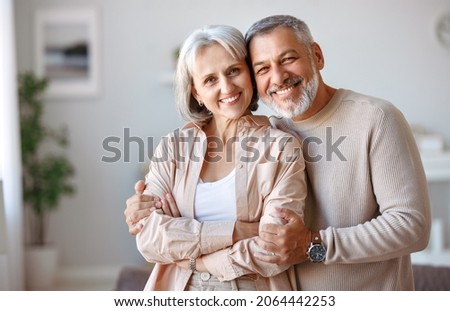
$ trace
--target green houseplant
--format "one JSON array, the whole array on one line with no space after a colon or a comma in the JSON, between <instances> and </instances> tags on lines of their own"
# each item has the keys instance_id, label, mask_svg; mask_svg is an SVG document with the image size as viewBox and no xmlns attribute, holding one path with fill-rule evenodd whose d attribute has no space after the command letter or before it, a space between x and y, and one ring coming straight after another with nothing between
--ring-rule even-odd
<instances>
[{"instance_id":1,"label":"green houseplant","mask_svg":"<svg viewBox=\"0 0 450 311\"><path fill-rule=\"evenodd\" d=\"M47 234L49 214L58 208L60 200L64 195L74 194L74 187L69 179L74 175L74 167L63 152L68 144L66 127L59 130L52 129L44 125L42 118L44 108L42 98L48 84L48 80L44 78L39 78L29 71L19 75L18 88L20 115L23 187L23 199L26 210L26 237L27 242L26 255L26 276L28 289L35 289L40 290L53 286L58 258L58 251L48 245ZM36 267L36 263L45 265Z\"/></svg>"}]
</instances>

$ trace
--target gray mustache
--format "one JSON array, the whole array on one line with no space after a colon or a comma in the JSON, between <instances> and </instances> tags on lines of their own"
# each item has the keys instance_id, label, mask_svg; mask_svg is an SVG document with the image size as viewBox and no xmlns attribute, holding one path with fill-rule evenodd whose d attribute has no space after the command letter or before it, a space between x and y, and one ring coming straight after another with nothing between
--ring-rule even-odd
<instances>
[{"instance_id":1,"label":"gray mustache","mask_svg":"<svg viewBox=\"0 0 450 311\"><path fill-rule=\"evenodd\" d=\"M288 78L284 81L282 85L273 85L267 90L267 94L269 95L282 89L290 87L303 81L303 78L299 77L291 77L293 78Z\"/></svg>"}]
</instances>

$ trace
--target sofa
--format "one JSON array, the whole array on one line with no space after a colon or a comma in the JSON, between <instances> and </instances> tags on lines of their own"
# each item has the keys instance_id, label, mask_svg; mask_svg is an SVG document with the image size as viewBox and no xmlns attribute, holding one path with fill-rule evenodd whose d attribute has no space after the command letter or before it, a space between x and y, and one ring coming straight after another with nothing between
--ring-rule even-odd
<instances>
[{"instance_id":1,"label":"sofa","mask_svg":"<svg viewBox=\"0 0 450 311\"><path fill-rule=\"evenodd\" d=\"M416 291L450 291L450 267L426 265L419 265L415 264L413 267L415 286ZM139 291L143 290L151 271L149 267L124 267L120 272L117 281L115 290L120 291Z\"/></svg>"}]
</instances>

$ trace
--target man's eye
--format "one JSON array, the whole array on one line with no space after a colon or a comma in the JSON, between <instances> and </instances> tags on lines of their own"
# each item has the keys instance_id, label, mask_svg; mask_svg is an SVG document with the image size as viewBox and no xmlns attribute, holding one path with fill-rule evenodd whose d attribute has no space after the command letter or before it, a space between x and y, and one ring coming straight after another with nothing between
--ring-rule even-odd
<instances>
[{"instance_id":1,"label":"man's eye","mask_svg":"<svg viewBox=\"0 0 450 311\"><path fill-rule=\"evenodd\" d=\"M297 59L294 57L287 57L283 59L282 62L283 63L291 63L295 61Z\"/></svg>"},{"instance_id":2,"label":"man's eye","mask_svg":"<svg viewBox=\"0 0 450 311\"><path fill-rule=\"evenodd\" d=\"M262 67L258 69L257 69L256 73L258 74L262 74L266 73L269 69L268 67Z\"/></svg>"}]
</instances>

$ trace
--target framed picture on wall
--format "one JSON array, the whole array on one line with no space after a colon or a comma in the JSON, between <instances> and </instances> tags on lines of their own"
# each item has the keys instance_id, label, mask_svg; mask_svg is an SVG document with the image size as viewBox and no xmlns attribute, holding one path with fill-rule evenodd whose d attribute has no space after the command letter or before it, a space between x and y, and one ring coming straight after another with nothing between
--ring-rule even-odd
<instances>
[{"instance_id":1,"label":"framed picture on wall","mask_svg":"<svg viewBox=\"0 0 450 311\"><path fill-rule=\"evenodd\" d=\"M93 8L75 8L59 9L37 10L35 18L35 71L38 76L48 78L49 82L46 96L50 98L62 98L93 97L98 95L100 91L99 23L97 10Z\"/></svg>"}]
</instances>

